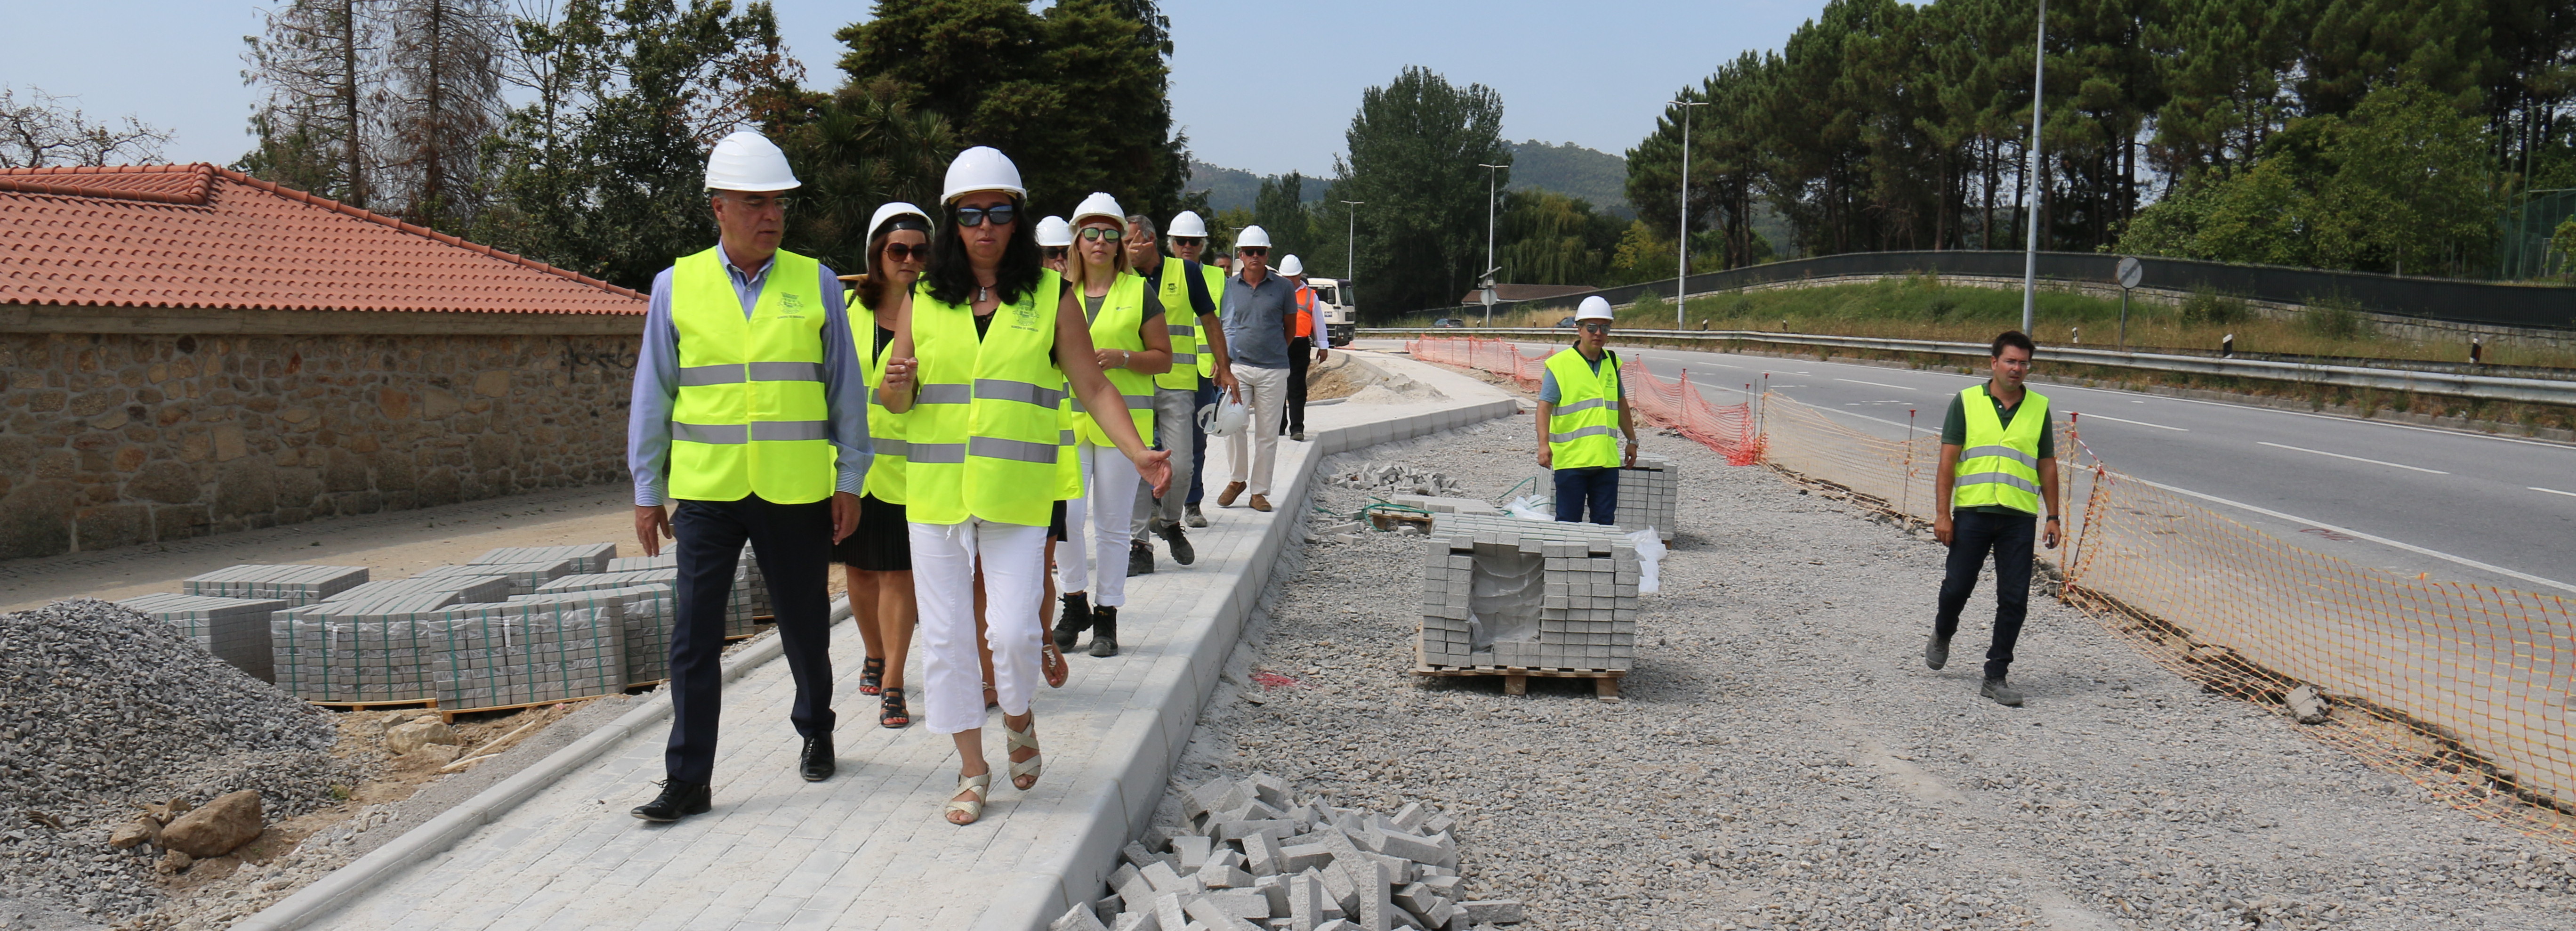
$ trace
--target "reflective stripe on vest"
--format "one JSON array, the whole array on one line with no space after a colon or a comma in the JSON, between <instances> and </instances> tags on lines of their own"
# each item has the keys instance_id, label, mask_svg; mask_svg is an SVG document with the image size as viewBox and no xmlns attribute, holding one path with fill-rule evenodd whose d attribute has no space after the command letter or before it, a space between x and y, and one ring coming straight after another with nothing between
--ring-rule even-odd
<instances>
[{"instance_id":1,"label":"reflective stripe on vest","mask_svg":"<svg viewBox=\"0 0 2576 931\"><path fill-rule=\"evenodd\" d=\"M987 331L979 338L971 306L948 304L931 296L926 283L915 289L911 317L923 394L906 419L908 519L919 523L955 524L971 518L1031 526L1047 526L1060 466L1053 450L1062 442L1064 377L1052 359L1056 320L1061 299L1061 278L1051 270L1042 273L1034 292L996 308Z\"/></svg>"},{"instance_id":2,"label":"reflective stripe on vest","mask_svg":"<svg viewBox=\"0 0 2576 931\"><path fill-rule=\"evenodd\" d=\"M2035 515L2041 510L2038 446L2048 418L2049 404L2047 397L2027 390L2009 425L2001 420L1983 384L1964 389L1959 396L1966 420L1965 441L1955 473L1953 507L1960 509L1996 505Z\"/></svg>"},{"instance_id":3,"label":"reflective stripe on vest","mask_svg":"<svg viewBox=\"0 0 2576 931\"><path fill-rule=\"evenodd\" d=\"M1565 348L1544 362L1558 389L1560 398L1551 408L1548 426L1553 469L1618 467L1621 463L1619 432L1621 386L1616 355L1605 355L1597 370L1574 348Z\"/></svg>"},{"instance_id":4,"label":"reflective stripe on vest","mask_svg":"<svg viewBox=\"0 0 2576 931\"><path fill-rule=\"evenodd\" d=\"M1121 273L1114 278L1096 315L1091 318L1089 332L1095 348L1142 352L1145 348L1142 333L1146 281L1139 274ZM1101 371L1124 398L1131 426L1149 443L1152 435L1154 377L1123 368L1105 368ZM1084 408L1079 398L1073 398L1071 407L1081 442L1102 446L1113 445L1108 435L1094 420L1094 415Z\"/></svg>"},{"instance_id":5,"label":"reflective stripe on vest","mask_svg":"<svg viewBox=\"0 0 2576 931\"><path fill-rule=\"evenodd\" d=\"M1212 299L1222 299L1225 276L1223 271L1211 265L1202 264L1200 267L1204 282ZM1199 353L1198 362L1199 375L1213 379L1216 361L1213 346L1202 333L1201 344L1205 348Z\"/></svg>"},{"instance_id":6,"label":"reflective stripe on vest","mask_svg":"<svg viewBox=\"0 0 2576 931\"><path fill-rule=\"evenodd\" d=\"M678 499L732 501L755 495L774 504L811 503L829 498L836 482L835 453L830 443L821 338L827 307L817 260L782 250L776 253L750 316L745 315L719 248L678 259L672 270L671 315L679 336L679 385L672 414L670 495Z\"/></svg>"},{"instance_id":7,"label":"reflective stripe on vest","mask_svg":"<svg viewBox=\"0 0 2576 931\"><path fill-rule=\"evenodd\" d=\"M1160 301L1173 355L1170 370L1152 377L1157 389L1196 390L1200 364L1206 359L1207 348L1195 307L1190 299L1185 265L1179 258L1166 256L1156 279L1158 300Z\"/></svg>"},{"instance_id":8,"label":"reflective stripe on vest","mask_svg":"<svg viewBox=\"0 0 2576 931\"><path fill-rule=\"evenodd\" d=\"M845 292L845 302L856 351L861 361L869 391L869 429L874 457L864 485L864 493L891 504L904 504L907 500L906 466L909 452L904 429L907 415L896 414L884 409L878 388L884 376L885 356L875 345L875 313L861 305L854 292Z\"/></svg>"}]
</instances>

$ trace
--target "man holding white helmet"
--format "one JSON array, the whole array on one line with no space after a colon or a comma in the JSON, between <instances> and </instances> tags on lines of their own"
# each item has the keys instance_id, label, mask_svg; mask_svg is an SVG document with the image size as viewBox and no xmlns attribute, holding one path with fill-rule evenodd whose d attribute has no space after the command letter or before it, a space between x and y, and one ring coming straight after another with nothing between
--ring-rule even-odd
<instances>
[{"instance_id":1,"label":"man holding white helmet","mask_svg":"<svg viewBox=\"0 0 2576 931\"><path fill-rule=\"evenodd\" d=\"M1239 398L1252 409L1253 428L1249 435L1238 434L1228 438L1233 478L1217 500L1220 507L1229 507L1249 489L1251 509L1265 513L1273 509L1268 500L1290 364L1288 332L1294 321L1295 283L1271 273L1267 261L1271 240L1259 225L1243 227L1235 242L1241 273L1224 281L1221 304L1226 342L1229 350Z\"/></svg>"},{"instance_id":2,"label":"man holding white helmet","mask_svg":"<svg viewBox=\"0 0 2576 931\"><path fill-rule=\"evenodd\" d=\"M1635 431L1617 356L1604 348L1614 315L1607 301L1595 295L1582 300L1576 318L1578 333L1574 345L1551 356L1545 363L1535 416L1539 464L1553 469L1558 522L1582 522L1588 515L1592 524L1615 525L1619 467L1633 465L1637 450ZM1627 441L1624 456L1614 430Z\"/></svg>"},{"instance_id":3,"label":"man holding white helmet","mask_svg":"<svg viewBox=\"0 0 2576 931\"><path fill-rule=\"evenodd\" d=\"M835 273L814 259L779 249L788 199L782 192L799 187L781 150L757 133L742 130L717 143L704 179L720 234L717 246L679 259L656 277L632 389L628 456L635 489L635 527L645 554L658 556L663 538L674 538L678 572L670 669L673 716L661 795L631 813L642 820L665 822L708 810L719 717L724 614L741 552L748 542L767 580L784 651L797 692L790 719L804 740L798 768L806 781L821 781L834 773L827 576L830 547L854 531L871 454L866 418L867 388ZM665 513L665 499L678 499L676 514Z\"/></svg>"}]
</instances>

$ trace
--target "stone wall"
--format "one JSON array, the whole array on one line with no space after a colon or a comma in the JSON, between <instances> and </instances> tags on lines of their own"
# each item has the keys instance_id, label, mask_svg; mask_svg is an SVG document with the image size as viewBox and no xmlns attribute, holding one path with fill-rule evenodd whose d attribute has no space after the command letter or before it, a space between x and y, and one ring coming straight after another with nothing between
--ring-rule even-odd
<instances>
[{"instance_id":1,"label":"stone wall","mask_svg":"<svg viewBox=\"0 0 2576 931\"><path fill-rule=\"evenodd\" d=\"M0 559L95 550L350 514L431 506L553 487L624 482L624 438L633 360L641 319L597 318L549 327L487 315L339 314L343 317L441 317L443 326L374 322L332 334L0 331Z\"/></svg>"}]
</instances>

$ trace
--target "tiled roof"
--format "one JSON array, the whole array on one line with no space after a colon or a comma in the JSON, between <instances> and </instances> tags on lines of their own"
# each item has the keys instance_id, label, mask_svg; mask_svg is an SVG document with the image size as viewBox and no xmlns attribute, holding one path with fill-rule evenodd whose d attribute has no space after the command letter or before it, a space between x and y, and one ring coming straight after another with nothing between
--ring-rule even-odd
<instances>
[{"instance_id":1,"label":"tiled roof","mask_svg":"<svg viewBox=\"0 0 2576 931\"><path fill-rule=\"evenodd\" d=\"M588 314L643 314L647 298L635 291L207 164L0 170L0 303L233 309Z\"/></svg>"}]
</instances>

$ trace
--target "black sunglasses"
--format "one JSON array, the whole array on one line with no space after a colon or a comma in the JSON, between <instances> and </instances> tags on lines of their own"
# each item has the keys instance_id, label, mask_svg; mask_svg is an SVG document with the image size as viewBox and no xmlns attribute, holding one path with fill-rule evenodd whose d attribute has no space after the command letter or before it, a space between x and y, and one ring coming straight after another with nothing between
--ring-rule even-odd
<instances>
[{"instance_id":1,"label":"black sunglasses","mask_svg":"<svg viewBox=\"0 0 2576 931\"><path fill-rule=\"evenodd\" d=\"M1008 225L1014 223L1016 216L1016 209L1014 205L1002 204L986 208L962 207L955 208L954 213L957 221L961 226L970 227L981 226L988 219L996 225Z\"/></svg>"},{"instance_id":2,"label":"black sunglasses","mask_svg":"<svg viewBox=\"0 0 2576 931\"><path fill-rule=\"evenodd\" d=\"M883 248L887 259L894 262L903 262L918 259L927 261L930 254L930 248L927 244L917 245L897 243L889 243Z\"/></svg>"},{"instance_id":3,"label":"black sunglasses","mask_svg":"<svg viewBox=\"0 0 2576 931\"><path fill-rule=\"evenodd\" d=\"M1197 246L1202 245L1205 241L1205 237L1182 237L1176 236L1171 238L1175 245L1184 246Z\"/></svg>"},{"instance_id":4,"label":"black sunglasses","mask_svg":"<svg viewBox=\"0 0 2576 931\"><path fill-rule=\"evenodd\" d=\"M1268 249L1265 247L1238 247L1236 251L1239 255L1245 256L1258 257L1266 256Z\"/></svg>"},{"instance_id":5,"label":"black sunglasses","mask_svg":"<svg viewBox=\"0 0 2576 931\"><path fill-rule=\"evenodd\" d=\"M1609 331L1610 325L1605 322L1586 322L1578 324L1578 328L1584 332L1605 333Z\"/></svg>"}]
</instances>

